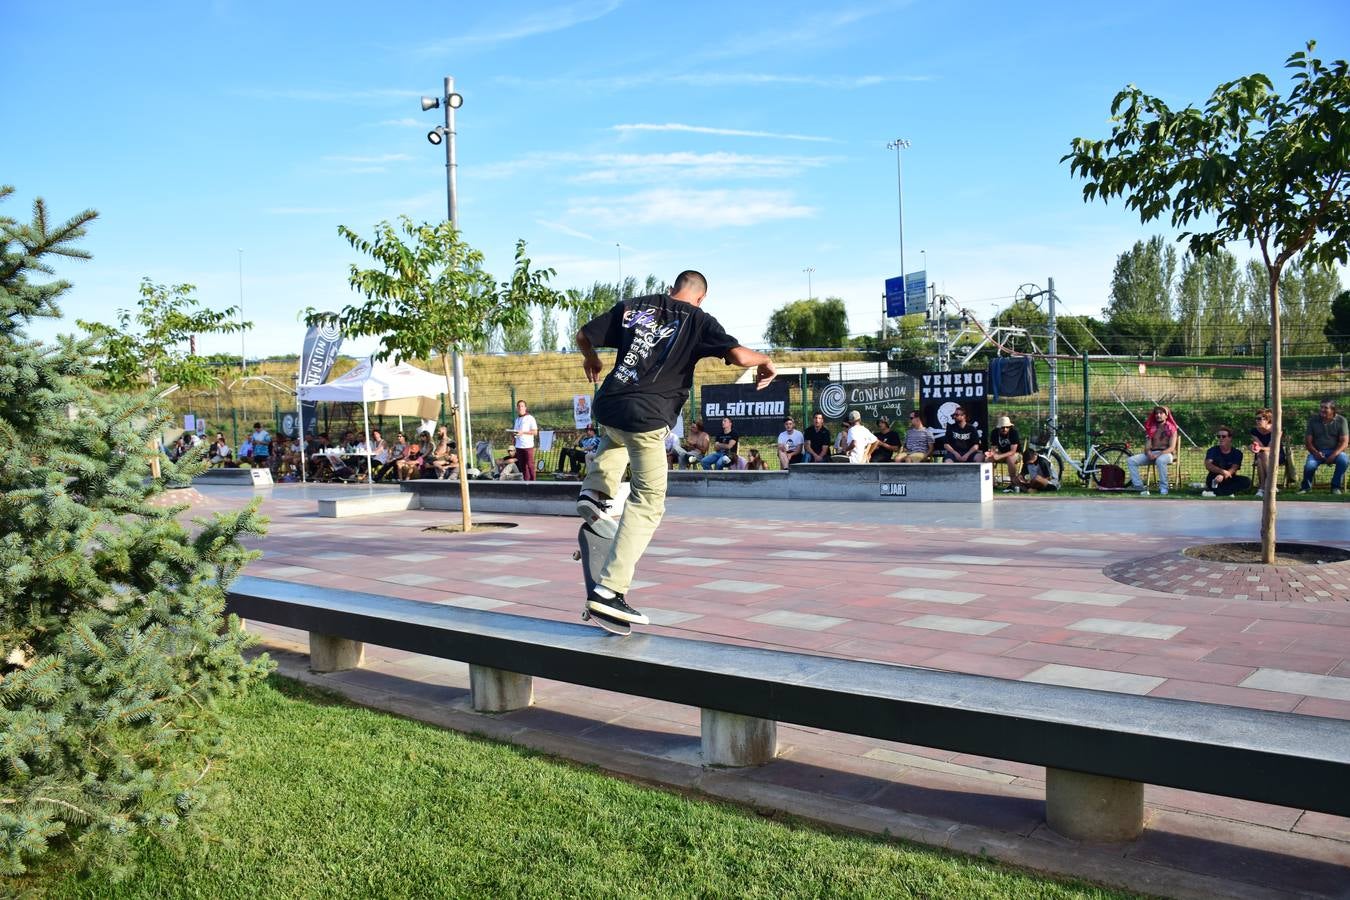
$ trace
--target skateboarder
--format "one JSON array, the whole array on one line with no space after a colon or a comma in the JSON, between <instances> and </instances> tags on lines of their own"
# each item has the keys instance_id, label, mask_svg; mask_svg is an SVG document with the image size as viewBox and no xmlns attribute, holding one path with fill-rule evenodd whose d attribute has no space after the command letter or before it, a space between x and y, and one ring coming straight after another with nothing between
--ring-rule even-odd
<instances>
[{"instance_id":1,"label":"skateboarder","mask_svg":"<svg viewBox=\"0 0 1350 900\"><path fill-rule=\"evenodd\" d=\"M740 345L713 317L700 309L707 292L707 280L698 271L681 271L669 293L626 299L580 328L575 343L584 358L584 369L589 382L598 382L603 368L595 347L611 347L617 350L615 365L605 378L594 401L593 414L600 423L601 441L577 502L577 511L602 538L613 538L613 545L587 599L587 610L632 624L648 624L648 618L625 601L635 569L663 515L667 482L666 435L689 396L695 365L702 357L720 357L728 364L756 368L756 388L763 389L774 379L775 369L770 357ZM609 502L618 492L625 468L631 465L631 491L620 517Z\"/></svg>"}]
</instances>

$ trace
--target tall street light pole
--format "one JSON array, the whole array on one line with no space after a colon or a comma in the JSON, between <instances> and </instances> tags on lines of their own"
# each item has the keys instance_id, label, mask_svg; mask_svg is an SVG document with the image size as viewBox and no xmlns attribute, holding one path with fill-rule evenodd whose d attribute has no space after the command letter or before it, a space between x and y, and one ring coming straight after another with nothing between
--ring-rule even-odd
<instances>
[{"instance_id":1,"label":"tall street light pole","mask_svg":"<svg viewBox=\"0 0 1350 900\"><path fill-rule=\"evenodd\" d=\"M813 300L812 281L812 275L815 270L815 267L807 267L802 270L808 277L808 301Z\"/></svg>"},{"instance_id":2,"label":"tall street light pole","mask_svg":"<svg viewBox=\"0 0 1350 900\"><path fill-rule=\"evenodd\" d=\"M623 290L624 286L623 277L622 261L621 242L615 242L618 264L618 274L619 278L616 293L616 301L623 302Z\"/></svg>"},{"instance_id":3,"label":"tall street light pole","mask_svg":"<svg viewBox=\"0 0 1350 900\"><path fill-rule=\"evenodd\" d=\"M241 377L244 377L246 373L246 366L244 320L244 299L243 276L243 255L244 251L241 247L238 251L239 293L239 313L241 328Z\"/></svg>"},{"instance_id":4,"label":"tall street light pole","mask_svg":"<svg viewBox=\"0 0 1350 900\"><path fill-rule=\"evenodd\" d=\"M897 189L900 257L901 279L902 290L905 290L904 278L906 274L904 254L903 209L902 175L901 164L901 150L910 148L911 143L908 139L897 138L887 144L887 149L893 149L896 155L897 175ZM884 339L887 325L884 304L883 306L882 335Z\"/></svg>"}]
</instances>

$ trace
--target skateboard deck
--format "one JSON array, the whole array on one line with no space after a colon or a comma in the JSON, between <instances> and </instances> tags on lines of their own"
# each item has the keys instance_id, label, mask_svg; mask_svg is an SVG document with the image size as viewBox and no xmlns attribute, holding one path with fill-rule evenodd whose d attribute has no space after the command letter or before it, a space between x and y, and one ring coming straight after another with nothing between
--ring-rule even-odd
<instances>
[{"instance_id":1,"label":"skateboard deck","mask_svg":"<svg viewBox=\"0 0 1350 900\"><path fill-rule=\"evenodd\" d=\"M579 559L582 566L583 578L588 595L596 585L596 577L603 566L612 545L612 539L606 539L591 529L588 524L583 524L578 530L578 549L574 554L574 559ZM613 634L625 636L631 633L632 627L630 623L583 607L582 617L583 621L593 621L603 629Z\"/></svg>"}]
</instances>

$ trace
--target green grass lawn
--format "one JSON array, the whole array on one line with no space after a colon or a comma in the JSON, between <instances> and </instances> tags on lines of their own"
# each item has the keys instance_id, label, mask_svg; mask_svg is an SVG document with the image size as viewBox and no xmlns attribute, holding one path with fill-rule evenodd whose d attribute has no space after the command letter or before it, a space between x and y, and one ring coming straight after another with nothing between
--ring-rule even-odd
<instances>
[{"instance_id":1,"label":"green grass lawn","mask_svg":"<svg viewBox=\"0 0 1350 900\"><path fill-rule=\"evenodd\" d=\"M654 789L519 749L366 710L284 679L274 678L228 708L238 739L239 753L217 774L225 799L200 822L203 832L176 851L148 842L139 847L131 876L121 883L54 870L25 882L0 880L0 895L17 892L44 897L544 897L723 896L954 897L1112 897L1125 895L1085 885L1054 881L993 863L891 841L821 831L797 821L764 818L752 811Z\"/></svg>"}]
</instances>

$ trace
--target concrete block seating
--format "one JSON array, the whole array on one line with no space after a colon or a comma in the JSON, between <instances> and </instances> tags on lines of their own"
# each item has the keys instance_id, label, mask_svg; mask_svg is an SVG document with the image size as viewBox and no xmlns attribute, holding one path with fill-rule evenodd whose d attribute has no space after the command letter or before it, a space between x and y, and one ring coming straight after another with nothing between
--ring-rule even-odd
<instances>
[{"instance_id":1,"label":"concrete block seating","mask_svg":"<svg viewBox=\"0 0 1350 900\"><path fill-rule=\"evenodd\" d=\"M318 516L330 518L342 518L407 510L421 508L418 495L399 491L386 490L360 494L342 495L318 499Z\"/></svg>"},{"instance_id":2,"label":"concrete block seating","mask_svg":"<svg viewBox=\"0 0 1350 900\"><path fill-rule=\"evenodd\" d=\"M233 468L219 467L206 470L193 478L193 484L228 484L242 486L265 487L274 484L269 468L249 468L243 467Z\"/></svg>"},{"instance_id":3,"label":"concrete block seating","mask_svg":"<svg viewBox=\"0 0 1350 900\"><path fill-rule=\"evenodd\" d=\"M619 641L590 626L452 607L245 576L227 591L227 609L241 617L310 632L312 668L322 672L360 665L362 642L469 663L474 709L499 714L531 705L533 676L702 708L702 754L706 765L759 765L775 758L777 721L1046 767L1046 824L1067 838L1112 843L1136 838L1144 827L1143 784L1152 784L1343 816L1350 815L1350 721L962 674L639 633Z\"/></svg>"}]
</instances>

